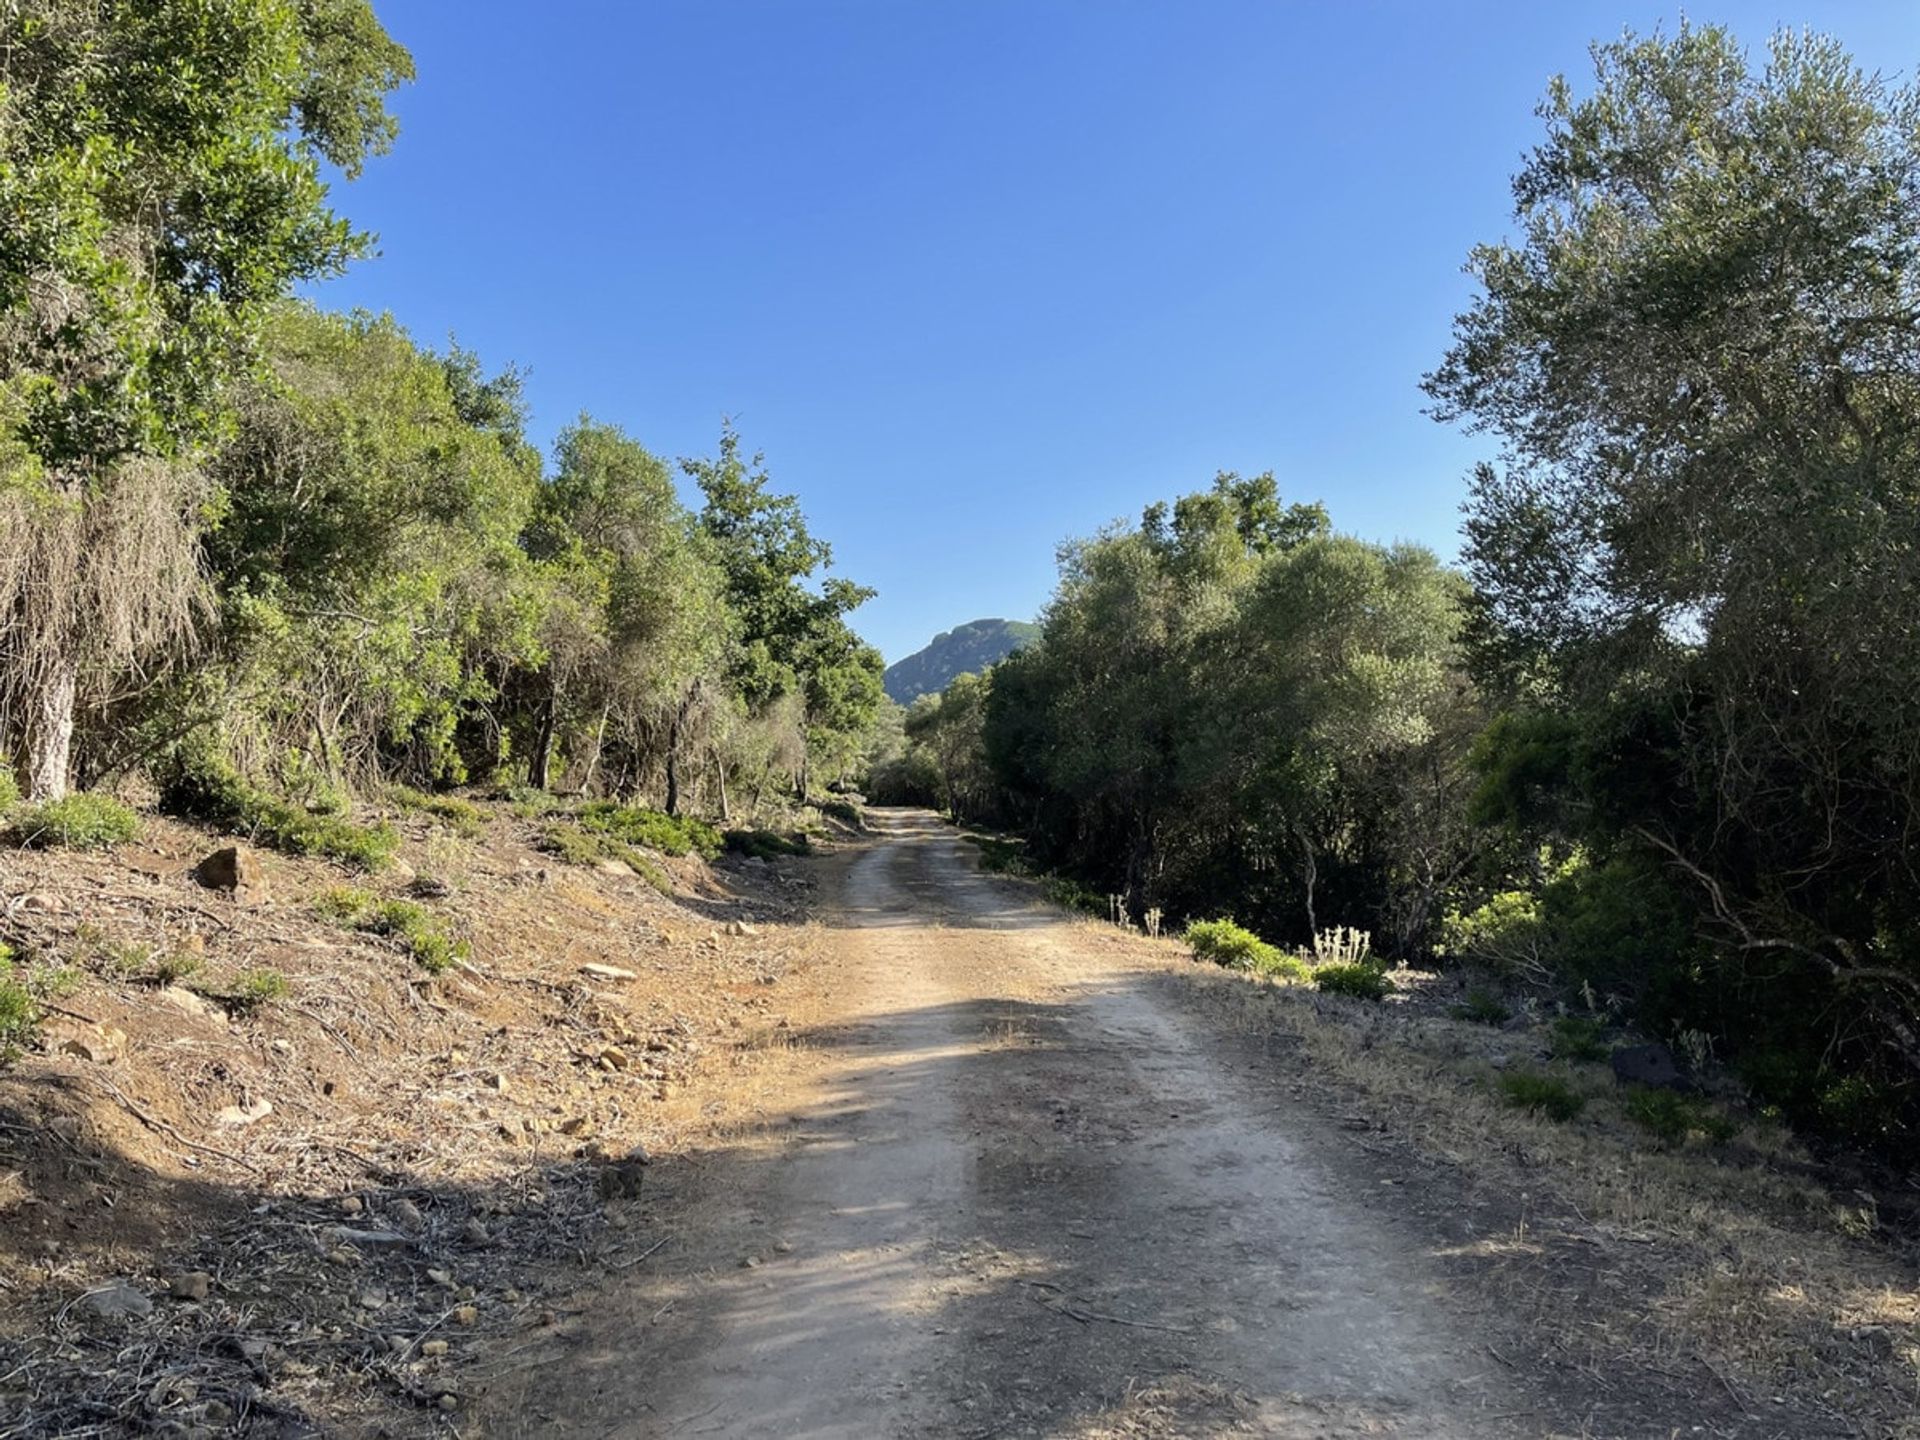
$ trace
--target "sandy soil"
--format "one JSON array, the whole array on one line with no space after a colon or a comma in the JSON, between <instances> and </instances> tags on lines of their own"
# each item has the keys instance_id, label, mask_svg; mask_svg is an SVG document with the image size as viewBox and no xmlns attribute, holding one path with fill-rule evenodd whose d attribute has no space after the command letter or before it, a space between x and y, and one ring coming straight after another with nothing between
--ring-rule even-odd
<instances>
[{"instance_id":1,"label":"sandy soil","mask_svg":"<svg viewBox=\"0 0 1920 1440\"><path fill-rule=\"evenodd\" d=\"M1469 1297L1455 1293L1429 1250L1374 1215L1354 1179L1316 1161L1318 1111L1238 1082L1216 1032L1154 985L1151 962L976 872L959 838L928 816L880 811L881 839L828 872L827 927L812 982L831 1002L780 1063L780 1105L761 1126L665 1178L684 1219L660 1258L607 1286L493 1386L479 1419L489 1433L742 1436L1045 1435L1491 1436L1546 1433L1537 1406L1485 1352Z\"/></svg>"}]
</instances>

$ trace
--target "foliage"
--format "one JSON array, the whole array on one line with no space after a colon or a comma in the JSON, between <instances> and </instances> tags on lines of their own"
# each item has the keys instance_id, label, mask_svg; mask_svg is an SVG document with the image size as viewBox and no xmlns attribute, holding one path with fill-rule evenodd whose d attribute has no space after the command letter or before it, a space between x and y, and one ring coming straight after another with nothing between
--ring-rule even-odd
<instances>
[{"instance_id":1,"label":"foliage","mask_svg":"<svg viewBox=\"0 0 1920 1440\"><path fill-rule=\"evenodd\" d=\"M20 793L11 768L0 760L0 819L4 819L20 801Z\"/></svg>"},{"instance_id":2,"label":"foliage","mask_svg":"<svg viewBox=\"0 0 1920 1440\"><path fill-rule=\"evenodd\" d=\"M587 803L578 813L578 824L583 829L608 836L630 845L643 846L669 855L682 856L692 853L709 860L717 856L725 842L716 828L697 819L673 816L657 811L621 806L609 800Z\"/></svg>"},{"instance_id":3,"label":"foliage","mask_svg":"<svg viewBox=\"0 0 1920 1440\"><path fill-rule=\"evenodd\" d=\"M0 942L0 1064L9 1063L33 1040L41 1018L39 1002L29 985L15 977L16 952L9 945Z\"/></svg>"},{"instance_id":4,"label":"foliage","mask_svg":"<svg viewBox=\"0 0 1920 1440\"><path fill-rule=\"evenodd\" d=\"M728 851L752 858L773 859L788 856L803 856L811 853L811 844L807 836L801 833L784 834L764 829L735 829L725 832L724 845Z\"/></svg>"},{"instance_id":5,"label":"foliage","mask_svg":"<svg viewBox=\"0 0 1920 1440\"><path fill-rule=\"evenodd\" d=\"M77 792L44 803L20 807L12 813L9 833L15 844L39 848L103 849L132 840L139 831L139 817L127 806L109 796Z\"/></svg>"},{"instance_id":6,"label":"foliage","mask_svg":"<svg viewBox=\"0 0 1920 1440\"><path fill-rule=\"evenodd\" d=\"M1536 1072L1518 1071L1499 1076L1498 1087L1504 1099L1510 1106L1537 1114L1559 1123L1566 1123L1576 1119L1585 1108L1586 1098L1561 1078Z\"/></svg>"},{"instance_id":7,"label":"foliage","mask_svg":"<svg viewBox=\"0 0 1920 1440\"><path fill-rule=\"evenodd\" d=\"M1263 972L1274 967L1282 956L1279 950L1229 919L1190 922L1183 937L1197 958L1209 960L1225 968Z\"/></svg>"},{"instance_id":8,"label":"foliage","mask_svg":"<svg viewBox=\"0 0 1920 1440\"><path fill-rule=\"evenodd\" d=\"M1392 994L1394 988L1384 969L1378 965L1361 963L1336 963L1312 967L1311 978L1316 988L1323 992L1378 1003Z\"/></svg>"},{"instance_id":9,"label":"foliage","mask_svg":"<svg viewBox=\"0 0 1920 1440\"><path fill-rule=\"evenodd\" d=\"M1738 1128L1733 1119L1704 1098L1662 1089L1635 1087L1622 1104L1627 1117L1667 1145L1679 1145L1697 1136L1713 1143L1724 1143L1734 1137Z\"/></svg>"},{"instance_id":10,"label":"foliage","mask_svg":"<svg viewBox=\"0 0 1920 1440\"><path fill-rule=\"evenodd\" d=\"M469 956L471 949L469 941L449 937L438 918L419 903L402 899L389 899L378 903L360 925L371 932L400 940L413 960L430 973L440 973Z\"/></svg>"},{"instance_id":11,"label":"foliage","mask_svg":"<svg viewBox=\"0 0 1920 1440\"><path fill-rule=\"evenodd\" d=\"M290 984L283 973L272 967L245 970L218 993L218 997L227 1008L242 1014L250 1013L266 1005L286 998L291 992Z\"/></svg>"},{"instance_id":12,"label":"foliage","mask_svg":"<svg viewBox=\"0 0 1920 1440\"><path fill-rule=\"evenodd\" d=\"M1496 994L1483 988L1474 988L1469 991L1464 1002L1455 1005L1449 1010L1454 1018L1475 1023L1496 1027L1503 1025L1511 1018L1512 1012L1502 999Z\"/></svg>"},{"instance_id":13,"label":"foliage","mask_svg":"<svg viewBox=\"0 0 1920 1440\"><path fill-rule=\"evenodd\" d=\"M242 778L230 763L201 751L182 749L164 772L160 800L162 810L250 837L253 841L292 855L319 855L362 870L376 871L388 864L399 845L399 835L386 823L366 827L340 815L320 813L264 793Z\"/></svg>"},{"instance_id":14,"label":"foliage","mask_svg":"<svg viewBox=\"0 0 1920 1440\"><path fill-rule=\"evenodd\" d=\"M455 833L467 838L476 837L485 830L485 813L470 801L455 795L425 793L405 786L393 786L386 791L387 797L404 809L426 814L446 822Z\"/></svg>"},{"instance_id":15,"label":"foliage","mask_svg":"<svg viewBox=\"0 0 1920 1440\"><path fill-rule=\"evenodd\" d=\"M1592 1018L1568 1015L1557 1017L1551 1027L1552 1034L1550 1044L1553 1057L1562 1061L1593 1062L1606 1059L1610 1052L1604 1024Z\"/></svg>"}]
</instances>

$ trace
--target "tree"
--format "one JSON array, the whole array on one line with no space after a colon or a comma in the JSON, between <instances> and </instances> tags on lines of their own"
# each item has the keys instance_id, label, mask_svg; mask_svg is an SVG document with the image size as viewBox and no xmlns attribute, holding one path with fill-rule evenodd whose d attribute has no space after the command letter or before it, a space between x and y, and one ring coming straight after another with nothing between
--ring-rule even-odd
<instances>
[{"instance_id":1,"label":"tree","mask_svg":"<svg viewBox=\"0 0 1920 1440\"><path fill-rule=\"evenodd\" d=\"M1563 782L1579 792L1578 827L1588 843L1664 866L1694 897L1717 964L1686 1022L1805 1050L1819 1067L1893 1059L1920 1076L1920 644L1920 89L1862 73L1834 41L1807 34L1776 35L1758 66L1720 28L1683 25L1677 33L1596 47L1591 94L1556 80L1541 110L1548 133L1513 182L1520 240L1476 249L1468 266L1482 289L1427 387L1441 414L1499 437L1502 461L1476 473L1468 514L1468 563L1477 592L1474 646L1481 673L1514 707L1566 714L1574 740Z\"/></svg>"},{"instance_id":2,"label":"tree","mask_svg":"<svg viewBox=\"0 0 1920 1440\"><path fill-rule=\"evenodd\" d=\"M413 73L407 53L388 38L363 0L39 0L9 7L0 28L0 209L9 217L0 246L0 729L0 745L22 751L29 792L44 799L66 790L76 705L106 698L141 657L187 632L199 589L192 544L200 516L196 454L219 429L225 383L242 370L262 309L296 281L338 270L366 243L327 207L322 163L353 173L395 133L382 96Z\"/></svg>"}]
</instances>

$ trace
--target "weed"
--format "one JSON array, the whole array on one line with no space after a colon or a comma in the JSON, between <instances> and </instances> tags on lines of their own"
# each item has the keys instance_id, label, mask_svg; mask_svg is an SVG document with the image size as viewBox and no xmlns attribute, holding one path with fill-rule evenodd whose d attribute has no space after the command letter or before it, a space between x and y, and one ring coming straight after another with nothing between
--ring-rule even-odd
<instances>
[{"instance_id":1,"label":"weed","mask_svg":"<svg viewBox=\"0 0 1920 1440\"><path fill-rule=\"evenodd\" d=\"M716 828L696 818L669 815L664 812L620 805L610 801L594 801L581 808L577 819L582 828L618 840L627 845L641 846L674 856L696 853L707 860L720 854L724 838Z\"/></svg>"},{"instance_id":2,"label":"weed","mask_svg":"<svg viewBox=\"0 0 1920 1440\"><path fill-rule=\"evenodd\" d=\"M1605 1026L1593 1018L1563 1015L1554 1021L1552 1027L1551 1050L1554 1058L1568 1061L1593 1062L1606 1059L1611 1051L1605 1037Z\"/></svg>"},{"instance_id":3,"label":"weed","mask_svg":"<svg viewBox=\"0 0 1920 1440\"><path fill-rule=\"evenodd\" d=\"M1368 1001L1383 1001L1394 989L1382 966L1369 963L1335 963L1320 965L1311 971L1313 983L1322 992Z\"/></svg>"},{"instance_id":4,"label":"weed","mask_svg":"<svg viewBox=\"0 0 1920 1440\"><path fill-rule=\"evenodd\" d=\"M1495 1027L1505 1024L1511 1017L1511 1011L1499 997L1488 990L1476 988L1469 991L1465 1001L1452 1007L1450 1012L1454 1018Z\"/></svg>"},{"instance_id":5,"label":"weed","mask_svg":"<svg viewBox=\"0 0 1920 1440\"><path fill-rule=\"evenodd\" d=\"M357 924L372 912L376 899L369 891L355 887L332 887L318 894L311 903L322 917L343 924Z\"/></svg>"},{"instance_id":6,"label":"weed","mask_svg":"<svg viewBox=\"0 0 1920 1440\"><path fill-rule=\"evenodd\" d=\"M138 942L115 942L109 941L95 945L92 958L100 972L108 977L124 979L138 974L144 970L155 953L151 947Z\"/></svg>"},{"instance_id":7,"label":"weed","mask_svg":"<svg viewBox=\"0 0 1920 1440\"><path fill-rule=\"evenodd\" d=\"M786 856L803 856L811 853L811 843L804 834L784 835L764 829L727 830L724 837L725 846L729 851L753 858L770 859Z\"/></svg>"},{"instance_id":8,"label":"weed","mask_svg":"<svg viewBox=\"0 0 1920 1440\"><path fill-rule=\"evenodd\" d=\"M495 793L494 798L508 800L512 814L523 820L533 820L557 813L571 813L574 807L568 802L546 791L526 786L513 786Z\"/></svg>"},{"instance_id":9,"label":"weed","mask_svg":"<svg viewBox=\"0 0 1920 1440\"><path fill-rule=\"evenodd\" d=\"M130 808L108 796L77 792L56 800L20 808L13 815L9 833L16 845L40 848L104 849L133 839L139 829L139 819Z\"/></svg>"},{"instance_id":10,"label":"weed","mask_svg":"<svg viewBox=\"0 0 1920 1440\"><path fill-rule=\"evenodd\" d=\"M1315 934L1313 945L1316 963L1323 967L1331 965L1376 965L1371 950L1371 932L1337 926Z\"/></svg>"},{"instance_id":11,"label":"weed","mask_svg":"<svg viewBox=\"0 0 1920 1440\"><path fill-rule=\"evenodd\" d=\"M267 1004L284 999L290 994L290 985L283 973L273 968L249 969L236 977L232 984L220 997L228 1008L243 1013L249 1013Z\"/></svg>"},{"instance_id":12,"label":"weed","mask_svg":"<svg viewBox=\"0 0 1920 1440\"><path fill-rule=\"evenodd\" d=\"M15 952L10 946L0 943L0 1063L12 1062L33 1038L41 1018L38 1001L30 988L13 976Z\"/></svg>"},{"instance_id":13,"label":"weed","mask_svg":"<svg viewBox=\"0 0 1920 1440\"><path fill-rule=\"evenodd\" d=\"M388 825L361 826L337 814L321 813L275 797L248 783L229 762L205 758L179 759L160 787L162 810L247 835L265 846L293 855L318 855L369 871L379 870L390 860L399 843L399 835Z\"/></svg>"},{"instance_id":14,"label":"weed","mask_svg":"<svg viewBox=\"0 0 1920 1440\"><path fill-rule=\"evenodd\" d=\"M1065 909L1093 915L1106 915L1109 903L1102 897L1074 880L1061 876L1050 876L1045 880L1044 893L1050 902Z\"/></svg>"},{"instance_id":15,"label":"weed","mask_svg":"<svg viewBox=\"0 0 1920 1440\"><path fill-rule=\"evenodd\" d=\"M1577 1092L1566 1082L1556 1077L1535 1072L1522 1071L1501 1076L1498 1085L1504 1099L1510 1106L1544 1116L1559 1123L1569 1122L1578 1117L1586 1105L1586 1097Z\"/></svg>"},{"instance_id":16,"label":"weed","mask_svg":"<svg viewBox=\"0 0 1920 1440\"><path fill-rule=\"evenodd\" d=\"M1308 983L1312 976L1311 967L1298 956L1286 953L1273 947L1267 947L1273 953L1257 957L1253 967L1255 973L1272 980L1283 980L1293 983Z\"/></svg>"},{"instance_id":17,"label":"weed","mask_svg":"<svg viewBox=\"0 0 1920 1440\"><path fill-rule=\"evenodd\" d=\"M390 899L380 903L362 923L362 928L401 940L416 963L431 973L440 973L472 953L469 941L451 938L433 914L417 902L400 899Z\"/></svg>"},{"instance_id":18,"label":"weed","mask_svg":"<svg viewBox=\"0 0 1920 1440\"><path fill-rule=\"evenodd\" d=\"M1283 957L1279 949L1228 919L1192 922L1186 929L1184 939L1198 959L1210 960L1224 968L1267 974Z\"/></svg>"},{"instance_id":19,"label":"weed","mask_svg":"<svg viewBox=\"0 0 1920 1440\"><path fill-rule=\"evenodd\" d=\"M478 837L485 829L486 815L478 806L460 796L435 794L400 785L388 786L387 795L393 803L404 809L426 814L446 822L455 833L467 838Z\"/></svg>"},{"instance_id":20,"label":"weed","mask_svg":"<svg viewBox=\"0 0 1920 1440\"><path fill-rule=\"evenodd\" d=\"M199 956L184 950L171 950L154 953L145 977L162 986L172 985L193 975L201 968L202 961Z\"/></svg>"},{"instance_id":21,"label":"weed","mask_svg":"<svg viewBox=\"0 0 1920 1440\"><path fill-rule=\"evenodd\" d=\"M4 817L18 804L20 797L19 789L11 768L0 761L0 817Z\"/></svg>"},{"instance_id":22,"label":"weed","mask_svg":"<svg viewBox=\"0 0 1920 1440\"><path fill-rule=\"evenodd\" d=\"M1634 1089L1626 1098L1623 1108L1628 1118L1666 1145L1681 1145L1695 1134L1713 1143L1724 1143L1733 1137L1738 1128L1733 1119L1703 1098L1665 1090L1641 1087Z\"/></svg>"}]
</instances>

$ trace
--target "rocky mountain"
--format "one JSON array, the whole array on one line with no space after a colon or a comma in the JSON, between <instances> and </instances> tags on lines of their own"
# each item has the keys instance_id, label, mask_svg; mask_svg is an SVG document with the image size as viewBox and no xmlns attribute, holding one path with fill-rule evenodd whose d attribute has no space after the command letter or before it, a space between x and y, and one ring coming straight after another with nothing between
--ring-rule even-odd
<instances>
[{"instance_id":1,"label":"rocky mountain","mask_svg":"<svg viewBox=\"0 0 1920 1440\"><path fill-rule=\"evenodd\" d=\"M939 692L958 674L981 671L1039 636L1039 626L1028 622L991 618L972 621L936 636L926 647L886 668L884 676L885 693L904 706L921 694Z\"/></svg>"}]
</instances>

